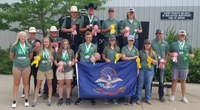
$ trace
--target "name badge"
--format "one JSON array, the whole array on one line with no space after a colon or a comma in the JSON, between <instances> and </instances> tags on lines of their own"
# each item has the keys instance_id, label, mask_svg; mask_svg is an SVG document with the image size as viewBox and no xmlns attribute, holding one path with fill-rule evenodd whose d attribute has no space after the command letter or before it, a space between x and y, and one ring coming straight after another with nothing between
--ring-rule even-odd
<instances>
[{"instance_id":1,"label":"name badge","mask_svg":"<svg viewBox=\"0 0 200 110\"><path fill-rule=\"evenodd\" d=\"M27 58L25 57L18 57L19 60L25 60Z\"/></svg>"},{"instance_id":2,"label":"name badge","mask_svg":"<svg viewBox=\"0 0 200 110\"><path fill-rule=\"evenodd\" d=\"M89 57L91 56L87 55L86 54L85 59L89 59Z\"/></svg>"},{"instance_id":3,"label":"name badge","mask_svg":"<svg viewBox=\"0 0 200 110\"><path fill-rule=\"evenodd\" d=\"M90 27L94 26L92 25L94 24L90 24Z\"/></svg>"},{"instance_id":4,"label":"name badge","mask_svg":"<svg viewBox=\"0 0 200 110\"><path fill-rule=\"evenodd\" d=\"M178 53L180 54L178 55L181 55L185 53L182 51Z\"/></svg>"}]
</instances>

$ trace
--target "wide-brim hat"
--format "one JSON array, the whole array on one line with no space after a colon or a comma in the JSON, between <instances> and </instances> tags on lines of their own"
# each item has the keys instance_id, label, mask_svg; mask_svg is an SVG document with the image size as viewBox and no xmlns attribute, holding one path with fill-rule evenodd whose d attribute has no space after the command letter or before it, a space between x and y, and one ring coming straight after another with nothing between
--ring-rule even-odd
<instances>
[{"instance_id":1,"label":"wide-brim hat","mask_svg":"<svg viewBox=\"0 0 200 110\"><path fill-rule=\"evenodd\" d=\"M77 12L78 13L79 12L77 6L71 6L69 13L70 12Z\"/></svg>"},{"instance_id":2,"label":"wide-brim hat","mask_svg":"<svg viewBox=\"0 0 200 110\"><path fill-rule=\"evenodd\" d=\"M31 33L36 33L37 32L35 27L30 27L28 32Z\"/></svg>"},{"instance_id":3,"label":"wide-brim hat","mask_svg":"<svg viewBox=\"0 0 200 110\"><path fill-rule=\"evenodd\" d=\"M57 26L51 26L49 31L52 32L57 32L58 31L56 27Z\"/></svg>"},{"instance_id":4,"label":"wide-brim hat","mask_svg":"<svg viewBox=\"0 0 200 110\"><path fill-rule=\"evenodd\" d=\"M91 3L89 3L86 7L85 5L85 9L88 10L90 8L94 8L96 11L97 7L95 4Z\"/></svg>"}]
</instances>

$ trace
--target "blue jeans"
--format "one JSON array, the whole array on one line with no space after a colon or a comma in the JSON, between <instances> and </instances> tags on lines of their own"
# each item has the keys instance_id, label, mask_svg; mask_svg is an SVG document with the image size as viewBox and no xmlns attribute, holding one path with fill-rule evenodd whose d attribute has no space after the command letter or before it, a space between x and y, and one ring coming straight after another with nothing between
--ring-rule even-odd
<instances>
[{"instance_id":1,"label":"blue jeans","mask_svg":"<svg viewBox=\"0 0 200 110\"><path fill-rule=\"evenodd\" d=\"M141 69L140 72L138 79L138 84L137 88L138 86L137 91L137 100L141 100L142 98L141 99L142 95L142 90L144 85L145 87L145 100L148 101L151 99L151 85L154 75L154 70L149 70Z\"/></svg>"},{"instance_id":2,"label":"blue jeans","mask_svg":"<svg viewBox=\"0 0 200 110\"><path fill-rule=\"evenodd\" d=\"M159 87L158 91L159 95L160 98L164 96L164 82L165 74L165 70L163 69L159 69L158 67L157 72L159 76Z\"/></svg>"}]
</instances>

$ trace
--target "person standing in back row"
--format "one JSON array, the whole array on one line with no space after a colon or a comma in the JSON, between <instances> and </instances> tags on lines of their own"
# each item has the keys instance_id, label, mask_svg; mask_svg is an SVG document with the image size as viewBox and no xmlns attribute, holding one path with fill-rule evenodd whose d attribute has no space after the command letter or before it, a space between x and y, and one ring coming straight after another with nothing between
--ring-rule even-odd
<instances>
[{"instance_id":1,"label":"person standing in back row","mask_svg":"<svg viewBox=\"0 0 200 110\"><path fill-rule=\"evenodd\" d=\"M165 72L165 65L167 61L168 57L168 53L169 49L168 43L164 40L163 31L159 29L157 29L155 34L156 36L156 38L152 40L152 49L157 53L158 57L158 66L155 71L156 71L157 74L158 72L159 78L159 87L158 91L159 95L159 99L161 102L165 102L164 93L164 88Z\"/></svg>"},{"instance_id":2,"label":"person standing in back row","mask_svg":"<svg viewBox=\"0 0 200 110\"><path fill-rule=\"evenodd\" d=\"M81 20L82 19L78 18L79 11L78 10L77 6L71 6L70 11L70 17L66 17L66 18L63 23L62 26L61 31L65 33L65 35L64 39L66 38L70 43L71 45L70 46L73 50L75 53L78 49L78 46L82 43L83 39L81 37L80 30L79 32L79 27Z\"/></svg>"},{"instance_id":3,"label":"person standing in back row","mask_svg":"<svg viewBox=\"0 0 200 110\"><path fill-rule=\"evenodd\" d=\"M137 49L138 49L138 34L141 33L142 33L143 29L142 31L142 26L140 21L139 20L135 18L135 10L132 8L130 8L127 13L127 19L123 20L121 24L121 29L120 33L124 35L123 40L123 45L124 47L127 43L127 38L125 37L128 37L130 35L134 35L135 39L135 43L134 44Z\"/></svg>"},{"instance_id":4,"label":"person standing in back row","mask_svg":"<svg viewBox=\"0 0 200 110\"><path fill-rule=\"evenodd\" d=\"M89 3L87 7L86 5L85 8L88 12L88 14L86 17L85 15L81 17L80 30L83 34L84 36L86 34L84 34L87 30L88 31L92 32L92 37L93 35L92 42L93 43L96 45L98 45L98 33L100 33L100 22L98 17L94 15L94 13L97 8L97 6L95 4L91 3Z\"/></svg>"},{"instance_id":5,"label":"person standing in back row","mask_svg":"<svg viewBox=\"0 0 200 110\"><path fill-rule=\"evenodd\" d=\"M109 36L114 35L116 37L116 41L117 45L119 43L118 40L120 28L120 23L117 19L116 21L114 8L109 8L108 10L108 14L109 18L104 21L102 25L102 32L104 35L104 39L103 48L104 48L108 45L109 41Z\"/></svg>"}]
</instances>

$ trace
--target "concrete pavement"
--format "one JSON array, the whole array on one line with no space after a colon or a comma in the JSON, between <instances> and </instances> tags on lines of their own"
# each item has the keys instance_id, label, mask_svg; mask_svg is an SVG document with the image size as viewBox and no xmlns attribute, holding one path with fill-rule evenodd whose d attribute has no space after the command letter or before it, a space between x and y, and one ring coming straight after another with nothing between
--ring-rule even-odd
<instances>
[{"instance_id":1,"label":"concrete pavement","mask_svg":"<svg viewBox=\"0 0 200 110\"><path fill-rule=\"evenodd\" d=\"M180 101L181 99L181 95L180 84L178 84L177 89L177 93L175 102L170 102L169 99L169 95L164 97L168 100L164 103L161 103L158 99L157 87L153 87L152 101L152 105L148 105L145 103L140 104L142 105L134 105L136 106L130 105L125 105L122 103L118 105L111 105L113 104L105 105L103 104L103 100L97 100L97 102L95 106L91 106L89 102L90 101L86 101L80 105L76 106L73 104L67 107L64 103L62 106L57 106L58 97L53 97L52 102L52 106L47 106L47 100L42 100L44 99L40 98L38 100L37 106L34 108L30 106L28 107L24 107L23 104L23 99L19 98L22 92L22 82L21 82L19 91L19 95L17 101L17 106L16 110L70 110L68 109L75 110L134 110L183 110L200 110L200 84L187 84L187 97L189 101L189 104L185 104ZM12 75L0 75L0 106L1 110L12 110L11 106L12 96L12 92L13 80ZM33 88L33 79L31 82L31 89L29 97L30 102L32 102L34 93ZM77 97L77 89L73 89L73 99L74 101Z\"/></svg>"}]
</instances>

